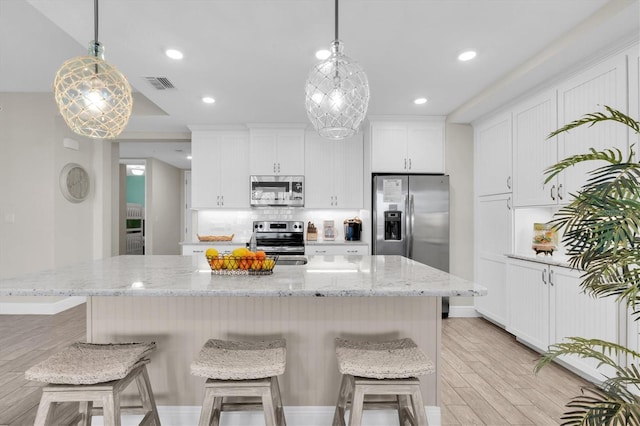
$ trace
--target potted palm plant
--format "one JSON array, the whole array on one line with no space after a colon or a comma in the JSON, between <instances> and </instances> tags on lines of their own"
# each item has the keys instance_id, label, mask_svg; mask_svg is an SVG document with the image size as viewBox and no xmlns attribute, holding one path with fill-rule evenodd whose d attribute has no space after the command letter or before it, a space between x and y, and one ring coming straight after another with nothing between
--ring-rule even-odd
<instances>
[{"instance_id":1,"label":"potted palm plant","mask_svg":"<svg viewBox=\"0 0 640 426\"><path fill-rule=\"evenodd\" d=\"M598 165L590 172L588 180L568 205L561 208L550 223L563 233L563 242L566 247L570 266L583 271L581 286L584 292L595 297L615 297L621 305L628 307L635 321L640 317L640 163L634 161L633 151L627 156L617 149L591 150L586 153L569 157L545 170L547 182L567 168L579 163L598 161ZM601 384L585 387L580 394L566 404L567 409L562 417L563 425L640 425L640 352L617 343L579 337L569 337L562 342L551 345L535 366L536 372L559 356L570 355L593 359L611 368ZM636 133L640 132L640 122L606 105L605 111L588 114L551 133L549 138L581 126L593 126L603 122L615 122L629 127Z\"/></svg>"}]
</instances>

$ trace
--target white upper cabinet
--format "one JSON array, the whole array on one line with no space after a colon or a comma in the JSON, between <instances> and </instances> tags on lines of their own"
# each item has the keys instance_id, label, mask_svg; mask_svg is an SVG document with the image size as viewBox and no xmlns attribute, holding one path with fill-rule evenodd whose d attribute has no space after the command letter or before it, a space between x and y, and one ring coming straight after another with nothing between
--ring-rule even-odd
<instances>
[{"instance_id":1,"label":"white upper cabinet","mask_svg":"<svg viewBox=\"0 0 640 426\"><path fill-rule=\"evenodd\" d=\"M433 122L371 122L372 155L372 172L403 173L444 173L444 121L435 121Z\"/></svg>"},{"instance_id":2,"label":"white upper cabinet","mask_svg":"<svg viewBox=\"0 0 640 426\"><path fill-rule=\"evenodd\" d=\"M601 63L568 80L558 88L558 125L561 127L592 112L604 111L604 105L627 112L627 75L626 56L620 55ZM590 147L597 150L617 148L621 150L625 157L628 152L628 133L625 126L615 123L598 123L591 127L583 126L558 135L558 156L559 160L578 154L586 153ZM593 162L588 162L570 167L564 173L564 194L576 193L585 182L587 177L587 172L594 169L600 165ZM563 202L568 202L566 195Z\"/></svg>"},{"instance_id":3,"label":"white upper cabinet","mask_svg":"<svg viewBox=\"0 0 640 426\"><path fill-rule=\"evenodd\" d=\"M248 131L238 131L195 130L192 133L192 207L196 209L239 208L249 208L249 169L247 159L249 152L249 142Z\"/></svg>"},{"instance_id":4,"label":"white upper cabinet","mask_svg":"<svg viewBox=\"0 0 640 426\"><path fill-rule=\"evenodd\" d=\"M304 128L250 128L250 146L249 169L251 175L305 175L304 152Z\"/></svg>"},{"instance_id":5,"label":"white upper cabinet","mask_svg":"<svg viewBox=\"0 0 640 426\"><path fill-rule=\"evenodd\" d=\"M513 188L514 206L547 205L557 204L564 195L562 177L556 178L546 184L544 171L550 166L556 163L558 159L557 137L547 139L548 134L557 129L557 111L556 90L549 90L516 106L513 110Z\"/></svg>"},{"instance_id":6,"label":"white upper cabinet","mask_svg":"<svg viewBox=\"0 0 640 426\"><path fill-rule=\"evenodd\" d=\"M305 208L347 208L360 209L363 205L363 135L359 133L352 137L344 140L331 140L323 138L314 132L310 131L305 134L305 161L306 165L305 184Z\"/></svg>"},{"instance_id":7,"label":"white upper cabinet","mask_svg":"<svg viewBox=\"0 0 640 426\"><path fill-rule=\"evenodd\" d=\"M489 120L474 125L475 178L475 191L477 196L507 193L512 192L512 137L511 112L498 115Z\"/></svg>"}]
</instances>

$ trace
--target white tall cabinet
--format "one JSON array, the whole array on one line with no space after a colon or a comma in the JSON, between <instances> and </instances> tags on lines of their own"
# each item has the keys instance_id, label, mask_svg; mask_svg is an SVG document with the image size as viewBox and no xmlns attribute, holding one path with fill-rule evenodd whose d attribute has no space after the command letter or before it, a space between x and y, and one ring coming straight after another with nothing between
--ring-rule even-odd
<instances>
[{"instance_id":1,"label":"white tall cabinet","mask_svg":"<svg viewBox=\"0 0 640 426\"><path fill-rule=\"evenodd\" d=\"M488 295L474 299L476 311L500 325L507 325L506 286L506 255L513 251L513 239L511 231L513 226L513 204L511 188L511 148L512 142L511 113L501 115L476 125L474 130L475 148L475 191L477 196L475 202L474 240L475 244L475 281L488 288Z\"/></svg>"},{"instance_id":2,"label":"white tall cabinet","mask_svg":"<svg viewBox=\"0 0 640 426\"><path fill-rule=\"evenodd\" d=\"M363 205L363 137L361 132L350 138L342 140L328 140L309 130L305 136L305 208L346 208L361 209Z\"/></svg>"},{"instance_id":3,"label":"white tall cabinet","mask_svg":"<svg viewBox=\"0 0 640 426\"><path fill-rule=\"evenodd\" d=\"M247 130L209 130L205 127L192 127L192 209L249 208L249 169L248 164L245 160L249 154L249 136Z\"/></svg>"}]
</instances>

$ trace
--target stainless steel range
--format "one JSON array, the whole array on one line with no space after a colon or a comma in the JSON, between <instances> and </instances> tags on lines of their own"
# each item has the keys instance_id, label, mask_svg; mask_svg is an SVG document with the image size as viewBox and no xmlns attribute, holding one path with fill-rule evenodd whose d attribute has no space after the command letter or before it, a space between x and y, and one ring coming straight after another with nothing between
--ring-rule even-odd
<instances>
[{"instance_id":1,"label":"stainless steel range","mask_svg":"<svg viewBox=\"0 0 640 426\"><path fill-rule=\"evenodd\" d=\"M253 221L253 228L255 239L255 249L264 251L266 254L275 255L302 255L305 253L304 236L304 222L300 221Z\"/></svg>"}]
</instances>

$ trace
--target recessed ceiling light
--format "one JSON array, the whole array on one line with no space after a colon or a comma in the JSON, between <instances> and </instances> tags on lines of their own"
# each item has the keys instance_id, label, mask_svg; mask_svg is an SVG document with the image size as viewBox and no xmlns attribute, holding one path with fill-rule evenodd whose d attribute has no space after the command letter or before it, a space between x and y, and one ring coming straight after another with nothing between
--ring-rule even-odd
<instances>
[{"instance_id":1,"label":"recessed ceiling light","mask_svg":"<svg viewBox=\"0 0 640 426\"><path fill-rule=\"evenodd\" d=\"M189 160L193 159L192 158L191 154L190 156L189 154L186 158Z\"/></svg>"},{"instance_id":2,"label":"recessed ceiling light","mask_svg":"<svg viewBox=\"0 0 640 426\"><path fill-rule=\"evenodd\" d=\"M331 56L331 52L328 50L325 49L317 51L315 55L317 59L322 60L324 60L330 57Z\"/></svg>"},{"instance_id":3,"label":"recessed ceiling light","mask_svg":"<svg viewBox=\"0 0 640 426\"><path fill-rule=\"evenodd\" d=\"M413 102L415 103L413 104L420 105L425 104L427 103L427 99L423 97L419 98L416 98Z\"/></svg>"},{"instance_id":4,"label":"recessed ceiling light","mask_svg":"<svg viewBox=\"0 0 640 426\"><path fill-rule=\"evenodd\" d=\"M173 59L178 60L183 58L183 53L177 50L173 49L167 49L165 52L165 53L169 58Z\"/></svg>"},{"instance_id":5,"label":"recessed ceiling light","mask_svg":"<svg viewBox=\"0 0 640 426\"><path fill-rule=\"evenodd\" d=\"M202 100L205 103L211 104L215 103L215 99L211 97L203 97Z\"/></svg>"},{"instance_id":6,"label":"recessed ceiling light","mask_svg":"<svg viewBox=\"0 0 640 426\"><path fill-rule=\"evenodd\" d=\"M458 60L463 61L468 61L476 57L477 53L477 52L472 50L468 50L468 51L463 52L458 56Z\"/></svg>"}]
</instances>

